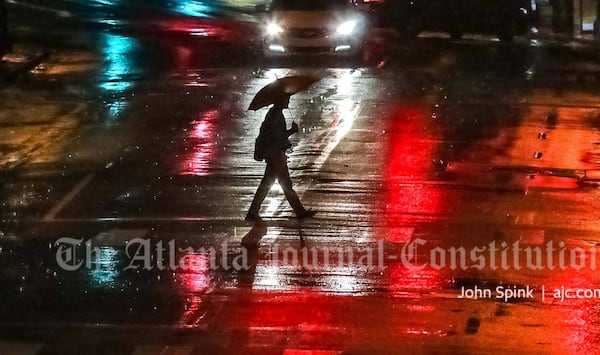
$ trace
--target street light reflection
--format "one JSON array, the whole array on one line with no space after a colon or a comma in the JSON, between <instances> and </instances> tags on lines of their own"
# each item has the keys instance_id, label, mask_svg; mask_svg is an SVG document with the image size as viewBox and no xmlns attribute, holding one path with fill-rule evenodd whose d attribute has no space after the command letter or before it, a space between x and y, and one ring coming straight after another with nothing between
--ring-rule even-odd
<instances>
[{"instance_id":1,"label":"street light reflection","mask_svg":"<svg viewBox=\"0 0 600 355\"><path fill-rule=\"evenodd\" d=\"M342 73L338 80L336 84L337 90L337 94L342 95L348 95L352 93L355 88L351 85L355 82L354 78L361 76L362 72L359 70L349 70Z\"/></svg>"},{"instance_id":2,"label":"street light reflection","mask_svg":"<svg viewBox=\"0 0 600 355\"><path fill-rule=\"evenodd\" d=\"M358 114L359 106L352 100L348 99L344 99L337 104L338 117L336 135L335 139L336 145L341 141L351 129Z\"/></svg>"},{"instance_id":3,"label":"street light reflection","mask_svg":"<svg viewBox=\"0 0 600 355\"><path fill-rule=\"evenodd\" d=\"M257 265L254 279L252 287L255 290L282 291L295 289L298 287L293 287L285 282L287 271L291 272L293 268L289 267L285 268L279 265Z\"/></svg>"},{"instance_id":4,"label":"street light reflection","mask_svg":"<svg viewBox=\"0 0 600 355\"><path fill-rule=\"evenodd\" d=\"M253 284L253 290L270 291L284 291L288 292L293 291L309 290L313 292L328 294L348 294L353 296L363 294L368 292L370 283L367 272L358 266L334 267L319 266L308 270L300 266L288 265L258 265L256 269L255 278ZM309 276L310 282L304 276Z\"/></svg>"},{"instance_id":5,"label":"street light reflection","mask_svg":"<svg viewBox=\"0 0 600 355\"><path fill-rule=\"evenodd\" d=\"M264 71L264 77L268 79L264 84L265 85L273 81L286 76L288 71L287 69L271 69Z\"/></svg>"}]
</instances>

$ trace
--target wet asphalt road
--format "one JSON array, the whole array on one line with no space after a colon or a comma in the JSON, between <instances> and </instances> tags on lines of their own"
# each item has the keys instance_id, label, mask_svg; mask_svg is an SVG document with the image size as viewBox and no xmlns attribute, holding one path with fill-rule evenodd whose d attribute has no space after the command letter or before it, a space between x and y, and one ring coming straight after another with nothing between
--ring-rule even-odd
<instances>
[{"instance_id":1,"label":"wet asphalt road","mask_svg":"<svg viewBox=\"0 0 600 355\"><path fill-rule=\"evenodd\" d=\"M49 60L15 84L2 89L0 146L1 152L0 305L1 351L11 354L361 354L442 353L595 353L598 334L598 299L556 299L553 289L598 289L597 273L590 262L573 268L572 250L595 251L599 242L597 208L599 81L595 48L519 40L509 48L487 38L467 38L460 42L426 35L409 48L386 37L371 45L362 62L303 59L269 62L256 58L251 38L239 38L239 33L252 33L254 25L221 18L167 18L157 15L159 26L123 25L88 27L76 36L56 37ZM265 111L245 111L255 92L275 78L295 73L321 76L319 83L292 98L286 117L301 126L288 157L294 185L304 204L319 211L313 220L297 221L276 185L262 207L265 225L251 225L242 220L265 167L252 159L252 145ZM534 297L460 299L463 290L508 288L535 289ZM452 264L449 250L481 248L497 245L497 268L490 259L467 258L468 265ZM541 256L539 265L526 265L526 249L545 248L552 241L557 252ZM21 28L22 41L40 45L39 32ZM68 260L70 239L82 242L74 260ZM67 267L81 261L84 265L70 272ZM569 267L558 267L565 254ZM153 256L146 262L137 251ZM521 253L509 248L519 242Z\"/></svg>"}]
</instances>

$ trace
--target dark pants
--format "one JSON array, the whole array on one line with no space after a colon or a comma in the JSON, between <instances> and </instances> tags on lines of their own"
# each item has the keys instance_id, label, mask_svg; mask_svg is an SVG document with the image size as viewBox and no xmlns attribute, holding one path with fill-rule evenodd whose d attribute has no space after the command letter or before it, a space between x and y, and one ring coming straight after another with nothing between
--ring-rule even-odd
<instances>
[{"instance_id":1,"label":"dark pants","mask_svg":"<svg viewBox=\"0 0 600 355\"><path fill-rule=\"evenodd\" d=\"M292 182L289 173L286 156L284 150L268 150L265 155L266 167L264 175L258 188L248 212L251 215L258 215L260 210L261 205L276 179L283 190L287 200L297 215L302 214L306 211L292 187Z\"/></svg>"}]
</instances>

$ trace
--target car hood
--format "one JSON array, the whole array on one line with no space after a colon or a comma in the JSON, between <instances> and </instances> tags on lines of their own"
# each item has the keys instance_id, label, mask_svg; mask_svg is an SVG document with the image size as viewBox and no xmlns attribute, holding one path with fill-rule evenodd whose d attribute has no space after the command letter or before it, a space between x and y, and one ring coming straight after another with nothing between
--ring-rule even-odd
<instances>
[{"instance_id":1,"label":"car hood","mask_svg":"<svg viewBox=\"0 0 600 355\"><path fill-rule=\"evenodd\" d=\"M275 11L270 16L271 20L275 22L283 28L323 28L335 26L336 24L353 16L346 11Z\"/></svg>"}]
</instances>

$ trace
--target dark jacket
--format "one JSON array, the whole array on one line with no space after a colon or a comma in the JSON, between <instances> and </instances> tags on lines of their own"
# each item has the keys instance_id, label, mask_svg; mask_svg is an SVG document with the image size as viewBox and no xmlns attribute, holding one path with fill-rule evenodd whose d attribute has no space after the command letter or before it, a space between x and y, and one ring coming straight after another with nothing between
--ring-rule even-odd
<instances>
[{"instance_id":1,"label":"dark jacket","mask_svg":"<svg viewBox=\"0 0 600 355\"><path fill-rule=\"evenodd\" d=\"M286 126L285 118L280 108L272 107L268 112L261 126L259 135L255 142L255 146L254 159L258 161L264 160L266 152L270 150L288 150L291 146L288 137L295 132L291 129L287 131Z\"/></svg>"},{"instance_id":2,"label":"dark jacket","mask_svg":"<svg viewBox=\"0 0 600 355\"><path fill-rule=\"evenodd\" d=\"M287 130L285 119L281 110L273 107L268 112L261 126L259 136L262 140L265 148L264 150L277 149L285 150L291 147L288 137L292 134L291 130Z\"/></svg>"}]
</instances>

